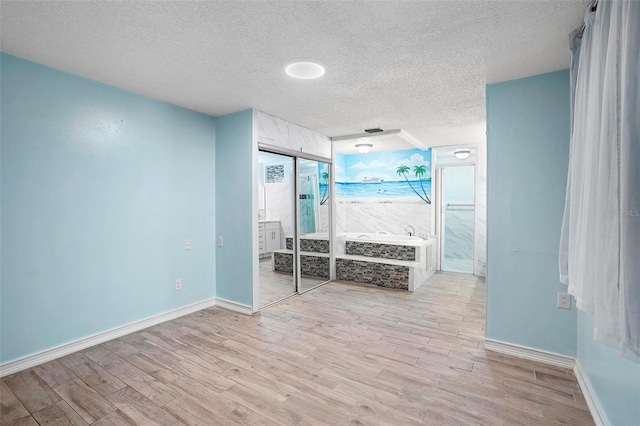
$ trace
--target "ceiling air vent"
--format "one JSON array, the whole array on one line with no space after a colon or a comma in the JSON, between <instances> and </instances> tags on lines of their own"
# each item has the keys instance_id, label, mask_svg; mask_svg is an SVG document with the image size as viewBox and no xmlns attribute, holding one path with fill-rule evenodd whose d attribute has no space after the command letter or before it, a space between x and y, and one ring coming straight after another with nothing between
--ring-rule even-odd
<instances>
[{"instance_id":1,"label":"ceiling air vent","mask_svg":"<svg viewBox=\"0 0 640 426\"><path fill-rule=\"evenodd\" d=\"M364 130L365 132L370 134L372 133L376 133L383 132L383 130L379 128L369 128L371 129L366 129Z\"/></svg>"}]
</instances>

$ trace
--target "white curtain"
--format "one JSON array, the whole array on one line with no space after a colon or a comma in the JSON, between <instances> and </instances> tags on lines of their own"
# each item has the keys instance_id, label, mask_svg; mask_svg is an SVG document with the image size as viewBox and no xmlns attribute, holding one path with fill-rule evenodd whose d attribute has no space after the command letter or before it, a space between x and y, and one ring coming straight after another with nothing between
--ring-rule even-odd
<instances>
[{"instance_id":1,"label":"white curtain","mask_svg":"<svg viewBox=\"0 0 640 426\"><path fill-rule=\"evenodd\" d=\"M577 308L594 315L594 339L619 349L622 355L634 360L640 360L640 58L640 0L601 0L587 9L584 29L571 35L572 125L568 182L560 249L560 280L568 285L568 291L575 297Z\"/></svg>"}]
</instances>

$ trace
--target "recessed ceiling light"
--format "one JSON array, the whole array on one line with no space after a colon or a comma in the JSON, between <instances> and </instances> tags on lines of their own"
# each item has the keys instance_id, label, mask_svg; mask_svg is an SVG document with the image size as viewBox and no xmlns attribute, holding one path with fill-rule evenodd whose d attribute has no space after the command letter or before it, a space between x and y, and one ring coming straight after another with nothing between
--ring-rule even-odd
<instances>
[{"instance_id":1,"label":"recessed ceiling light","mask_svg":"<svg viewBox=\"0 0 640 426\"><path fill-rule=\"evenodd\" d=\"M320 65L316 63L310 62L297 62L289 65L285 68L285 72L290 76L299 79L313 79L321 77L325 73L325 69Z\"/></svg>"}]
</instances>

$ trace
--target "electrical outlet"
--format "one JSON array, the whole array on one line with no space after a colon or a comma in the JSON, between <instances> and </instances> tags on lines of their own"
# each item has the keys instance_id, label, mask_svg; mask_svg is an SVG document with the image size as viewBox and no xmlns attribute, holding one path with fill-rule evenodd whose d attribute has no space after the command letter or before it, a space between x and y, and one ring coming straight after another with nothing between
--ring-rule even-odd
<instances>
[{"instance_id":1,"label":"electrical outlet","mask_svg":"<svg viewBox=\"0 0 640 426\"><path fill-rule=\"evenodd\" d=\"M558 292L557 297L557 307L562 309L566 309L570 310L571 308L571 298L570 294L561 292Z\"/></svg>"},{"instance_id":2,"label":"electrical outlet","mask_svg":"<svg viewBox=\"0 0 640 426\"><path fill-rule=\"evenodd\" d=\"M219 236L217 240L217 243L219 247L223 247L223 237Z\"/></svg>"},{"instance_id":3,"label":"electrical outlet","mask_svg":"<svg viewBox=\"0 0 640 426\"><path fill-rule=\"evenodd\" d=\"M179 291L182 290L182 280L179 278L175 280L175 291Z\"/></svg>"},{"instance_id":4,"label":"electrical outlet","mask_svg":"<svg viewBox=\"0 0 640 426\"><path fill-rule=\"evenodd\" d=\"M191 240L187 239L186 241L185 239L185 251L191 251Z\"/></svg>"}]
</instances>

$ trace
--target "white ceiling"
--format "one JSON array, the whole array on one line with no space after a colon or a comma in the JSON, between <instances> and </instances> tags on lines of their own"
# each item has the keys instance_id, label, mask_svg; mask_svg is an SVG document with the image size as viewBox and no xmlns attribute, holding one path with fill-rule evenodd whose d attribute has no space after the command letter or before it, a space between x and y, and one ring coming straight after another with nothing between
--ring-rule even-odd
<instances>
[{"instance_id":1,"label":"white ceiling","mask_svg":"<svg viewBox=\"0 0 640 426\"><path fill-rule=\"evenodd\" d=\"M419 148L424 149L429 147L422 143L406 131L399 129L389 129L389 130L377 133L368 134L364 132L359 133L355 135L346 135L337 139L339 140L333 140L333 148L334 152L348 155L359 154L355 144L372 144L371 152L379 152Z\"/></svg>"},{"instance_id":2,"label":"white ceiling","mask_svg":"<svg viewBox=\"0 0 640 426\"><path fill-rule=\"evenodd\" d=\"M482 143L485 138L485 84L538 74L569 67L568 34L580 24L589 0L549 1L363 1L155 2L69 2L1 1L1 51L215 116L252 107L330 136L353 134L367 128L404 129L429 146L457 143ZM317 80L295 80L284 75L284 66L295 60L315 60L326 67L326 75Z\"/></svg>"}]
</instances>

